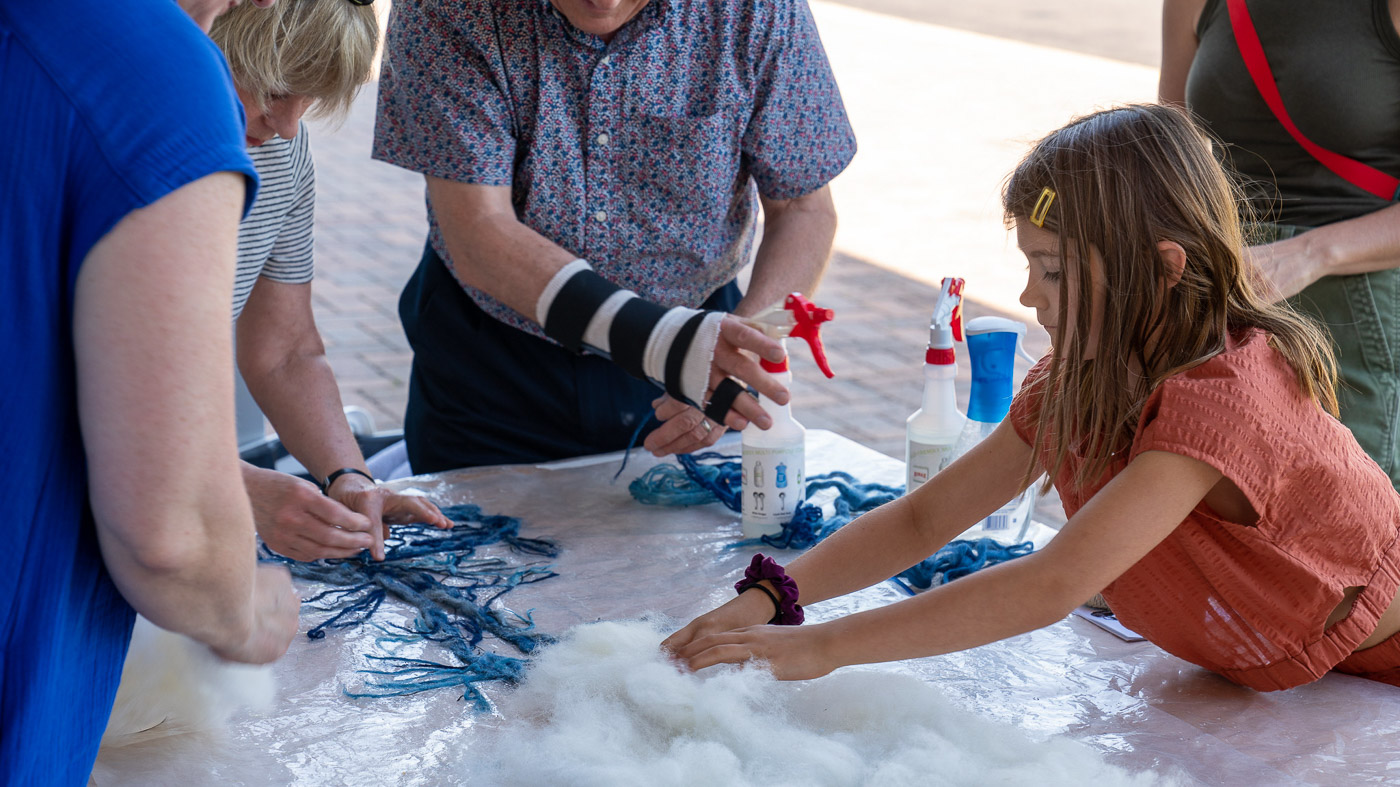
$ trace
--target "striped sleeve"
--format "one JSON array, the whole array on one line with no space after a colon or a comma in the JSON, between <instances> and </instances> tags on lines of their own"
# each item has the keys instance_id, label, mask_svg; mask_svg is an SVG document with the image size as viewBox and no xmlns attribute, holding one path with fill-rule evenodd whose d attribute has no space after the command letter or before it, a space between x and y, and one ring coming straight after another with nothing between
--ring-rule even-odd
<instances>
[{"instance_id":1,"label":"striped sleeve","mask_svg":"<svg viewBox=\"0 0 1400 787\"><path fill-rule=\"evenodd\" d=\"M313 251L313 231L315 196L315 172L306 127L302 124L300 132L292 141L290 160L290 177L287 182L289 209L280 225L270 256L263 268L261 275L279 283L299 284L311 281L314 274Z\"/></svg>"}]
</instances>

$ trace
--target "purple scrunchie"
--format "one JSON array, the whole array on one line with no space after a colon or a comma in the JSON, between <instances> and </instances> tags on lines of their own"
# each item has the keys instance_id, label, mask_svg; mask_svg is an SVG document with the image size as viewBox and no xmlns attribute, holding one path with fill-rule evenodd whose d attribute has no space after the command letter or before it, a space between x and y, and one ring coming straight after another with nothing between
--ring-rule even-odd
<instances>
[{"instance_id":1,"label":"purple scrunchie","mask_svg":"<svg viewBox=\"0 0 1400 787\"><path fill-rule=\"evenodd\" d=\"M762 554L756 554L746 571L743 579L735 583L735 591L741 593L764 580L769 580L778 592L774 599L777 609L777 613L769 624L788 625L800 625L806 619L802 606L796 603L799 596L798 588L794 580L773 559ZM760 590L768 590L759 585Z\"/></svg>"}]
</instances>

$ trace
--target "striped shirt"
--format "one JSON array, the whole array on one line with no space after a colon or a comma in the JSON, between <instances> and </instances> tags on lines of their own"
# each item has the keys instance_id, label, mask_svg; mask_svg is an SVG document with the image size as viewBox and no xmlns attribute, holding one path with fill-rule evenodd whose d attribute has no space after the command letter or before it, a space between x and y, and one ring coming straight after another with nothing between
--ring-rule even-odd
<instances>
[{"instance_id":1,"label":"striped shirt","mask_svg":"<svg viewBox=\"0 0 1400 787\"><path fill-rule=\"evenodd\" d=\"M233 305L233 317L235 321L241 313L259 276L281 283L304 284L313 279L313 228L315 193L315 176L306 127L304 122L293 140L275 138L258 147L248 149L262 184L255 203L239 227L237 268Z\"/></svg>"}]
</instances>

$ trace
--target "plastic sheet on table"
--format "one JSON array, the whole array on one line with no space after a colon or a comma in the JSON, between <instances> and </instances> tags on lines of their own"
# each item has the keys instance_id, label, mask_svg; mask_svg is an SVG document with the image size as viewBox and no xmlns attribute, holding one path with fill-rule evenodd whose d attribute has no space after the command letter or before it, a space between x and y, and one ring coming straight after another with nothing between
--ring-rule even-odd
<instances>
[{"instance_id":1,"label":"plastic sheet on table","mask_svg":"<svg viewBox=\"0 0 1400 787\"><path fill-rule=\"evenodd\" d=\"M993 720L1016 725L1039 737L1067 736L1090 745L1116 766L1176 775L1184 784L1362 784L1400 781L1400 689L1338 674L1292 691L1264 694L1244 689L1160 651L1149 643L1125 643L1084 620L1068 618L1044 629L971 651L875 667L918 676L939 688L953 703ZM98 784L249 784L432 785L457 782L485 741L510 718L510 687L486 686L494 713L476 713L451 689L388 699L352 699L343 690L359 686L378 632L368 627L312 641L299 637L275 669L281 695L271 715L239 715L223 739L181 735L122 750L98 761ZM443 504L475 503L485 511L522 517L524 535L554 539L563 551L553 563L560 577L516 589L504 599L513 610L531 610L542 631L560 633L577 624L661 613L681 623L728 598L727 587L756 550L730 548L741 537L738 518L717 504L672 510L638 505L628 496L627 483L657 461L637 450L623 477L611 483L620 454L546 465L484 468L403 479L394 485L430 495ZM826 431L809 434L808 468L813 474L841 468L864 481L901 482L903 464ZM822 620L906 597L888 583L808 609L811 619ZM441 657L430 644L404 648L399 655ZM408 623L407 609L388 609L389 622Z\"/></svg>"}]
</instances>

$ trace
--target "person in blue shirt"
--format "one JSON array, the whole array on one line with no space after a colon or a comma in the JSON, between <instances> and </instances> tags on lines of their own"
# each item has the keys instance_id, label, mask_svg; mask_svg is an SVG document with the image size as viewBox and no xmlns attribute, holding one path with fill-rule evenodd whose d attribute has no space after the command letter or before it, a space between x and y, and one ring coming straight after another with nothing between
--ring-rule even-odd
<instances>
[{"instance_id":1,"label":"person in blue shirt","mask_svg":"<svg viewBox=\"0 0 1400 787\"><path fill-rule=\"evenodd\" d=\"M283 569L255 566L253 518L240 476L233 426L230 310L237 225L256 190L254 171L243 147L243 122L223 58L190 16L207 21L228 1L190 0L190 15L170 0L150 0L114 6L94 0L0 1L0 116L7 118L0 154L0 253L7 285L0 289L0 395L0 496L7 504L6 544L0 570L0 784L83 784L90 772L118 681L135 609L160 626L203 642L225 659L261 664L281 656L295 633L299 602Z\"/></svg>"}]
</instances>

